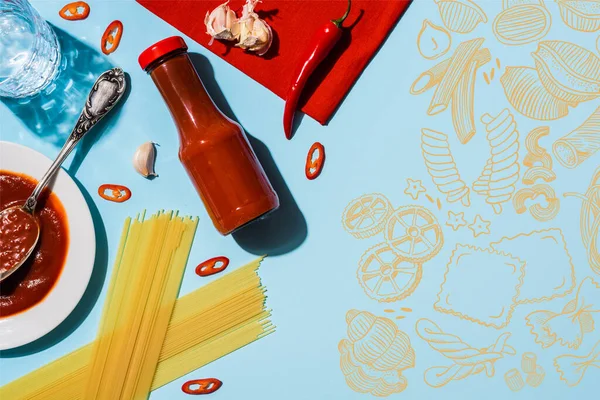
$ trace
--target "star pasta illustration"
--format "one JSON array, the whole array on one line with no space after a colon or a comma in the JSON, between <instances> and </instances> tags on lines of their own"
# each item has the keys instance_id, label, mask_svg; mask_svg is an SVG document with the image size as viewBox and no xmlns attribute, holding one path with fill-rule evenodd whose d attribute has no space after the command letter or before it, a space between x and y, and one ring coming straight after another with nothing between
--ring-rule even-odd
<instances>
[{"instance_id":1,"label":"star pasta illustration","mask_svg":"<svg viewBox=\"0 0 600 400\"><path fill-rule=\"evenodd\" d=\"M379 233L384 229L387 219L392 214L393 209L388 199L381 194L374 193L364 195L352 201L343 212L342 221L343 226L346 231L356 238L361 239L367 238L375 235Z\"/></svg>"},{"instance_id":2,"label":"star pasta illustration","mask_svg":"<svg viewBox=\"0 0 600 400\"><path fill-rule=\"evenodd\" d=\"M422 182L419 180L413 180L409 178L407 180L407 187L404 191L404 193L411 196L413 200L417 200L419 198L419 194L421 193L425 193L426 189L422 186Z\"/></svg>"},{"instance_id":3,"label":"star pasta illustration","mask_svg":"<svg viewBox=\"0 0 600 400\"><path fill-rule=\"evenodd\" d=\"M338 347L340 354L340 367L348 386L353 390L360 393L369 393L375 396L384 397L404 391L409 383L402 374L404 370L415 367L415 353L408 335L399 329L393 321L384 317L378 317L367 311L349 310L346 315L346 320L348 324L347 332L348 338L340 341Z\"/></svg>"}]
</instances>

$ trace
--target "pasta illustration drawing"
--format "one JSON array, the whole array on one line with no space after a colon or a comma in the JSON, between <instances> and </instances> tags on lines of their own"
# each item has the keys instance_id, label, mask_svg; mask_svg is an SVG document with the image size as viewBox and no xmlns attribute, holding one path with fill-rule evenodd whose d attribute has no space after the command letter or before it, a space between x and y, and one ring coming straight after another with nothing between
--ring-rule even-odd
<instances>
[{"instance_id":1,"label":"pasta illustration drawing","mask_svg":"<svg viewBox=\"0 0 600 400\"><path fill-rule=\"evenodd\" d=\"M390 217L387 222L384 232L384 236L389 246L394 252L410 261L417 262L423 262L429 260L439 252L443 245L443 235L441 227L433 214L423 206L411 205L398 208Z\"/></svg>"},{"instance_id":2,"label":"pasta illustration drawing","mask_svg":"<svg viewBox=\"0 0 600 400\"><path fill-rule=\"evenodd\" d=\"M429 129L423 127L421 139L421 148L427 169L434 183L440 191L445 194L448 202L453 203L460 200L464 206L470 206L469 194L470 190L460 176L449 146L447 134Z\"/></svg>"},{"instance_id":3,"label":"pasta illustration drawing","mask_svg":"<svg viewBox=\"0 0 600 400\"><path fill-rule=\"evenodd\" d=\"M560 209L560 202L555 193L554 189L546 184L538 184L528 188L523 188L518 191L513 198L513 205L517 214L524 214L528 208L532 217L541 222L549 221L557 215ZM542 195L547 205L544 206L538 203L530 206L529 208L525 205L526 200L534 200Z\"/></svg>"},{"instance_id":4,"label":"pasta illustration drawing","mask_svg":"<svg viewBox=\"0 0 600 400\"><path fill-rule=\"evenodd\" d=\"M432 60L441 57L447 53L451 46L451 36L444 28L434 24L425 18L420 32L417 38L417 44L419 52L424 58Z\"/></svg>"},{"instance_id":5,"label":"pasta illustration drawing","mask_svg":"<svg viewBox=\"0 0 600 400\"><path fill-rule=\"evenodd\" d=\"M413 200L417 200L419 196L420 193L422 193L426 192L426 189L422 186L422 182L419 180L413 180L409 178L408 180L407 178L407 187L404 192L406 194L411 196Z\"/></svg>"},{"instance_id":6,"label":"pasta illustration drawing","mask_svg":"<svg viewBox=\"0 0 600 400\"><path fill-rule=\"evenodd\" d=\"M527 152L523 160L523 164L529 167L533 167L538 165L546 169L551 170L553 166L552 158L545 148L542 147L539 143L541 138L549 135L550 130L548 126L543 126L534 129L527 134L525 141L525 145Z\"/></svg>"},{"instance_id":7,"label":"pasta illustration drawing","mask_svg":"<svg viewBox=\"0 0 600 400\"><path fill-rule=\"evenodd\" d=\"M505 108L496 118L484 113L481 119L486 126L487 137L491 150L491 155L481 175L473 185L473 191L486 196L486 202L491 205L496 214L500 214L502 210L502 204L510 200L515 190L515 185L519 178L520 168L518 162L519 140L519 133L513 115Z\"/></svg>"},{"instance_id":8,"label":"pasta illustration drawing","mask_svg":"<svg viewBox=\"0 0 600 400\"><path fill-rule=\"evenodd\" d=\"M600 148L600 107L598 107L586 121L580 126L567 135L557 140L553 145L553 152L560 164L567 168L575 168L587 159L595 154Z\"/></svg>"},{"instance_id":9,"label":"pasta illustration drawing","mask_svg":"<svg viewBox=\"0 0 600 400\"><path fill-rule=\"evenodd\" d=\"M551 18L550 14L544 5L540 0L533 0L524 2L503 1L503 11L497 15L493 22L493 31L497 39L502 43L508 45L521 45L533 42L542 38L547 34L551 26Z\"/></svg>"},{"instance_id":10,"label":"pasta illustration drawing","mask_svg":"<svg viewBox=\"0 0 600 400\"><path fill-rule=\"evenodd\" d=\"M598 53L600 54L600 37L599 35L596 41L596 48Z\"/></svg>"},{"instance_id":11,"label":"pasta illustration drawing","mask_svg":"<svg viewBox=\"0 0 600 400\"><path fill-rule=\"evenodd\" d=\"M370 248L361 258L357 272L357 277L361 286L369 297L380 302L391 302L401 300L407 297L414 292L420 281L422 276L422 265L417 263L412 262L405 258L396 254L386 243L382 243Z\"/></svg>"},{"instance_id":12,"label":"pasta illustration drawing","mask_svg":"<svg viewBox=\"0 0 600 400\"><path fill-rule=\"evenodd\" d=\"M561 16L564 23L575 30L586 32L593 32L600 29L600 1L596 0L556 0L559 7Z\"/></svg>"},{"instance_id":13,"label":"pasta illustration drawing","mask_svg":"<svg viewBox=\"0 0 600 400\"><path fill-rule=\"evenodd\" d=\"M588 262L591 268L595 273L600 274L600 250L599 246L600 240L600 168L597 168L588 189L585 194L573 193L564 193L565 197L573 196L581 199L583 202L580 214L580 226L582 241L587 251Z\"/></svg>"},{"instance_id":14,"label":"pasta illustration drawing","mask_svg":"<svg viewBox=\"0 0 600 400\"><path fill-rule=\"evenodd\" d=\"M519 370L515 369L511 369L505 374L504 378L507 385L511 390L515 392L521 390L525 385L521 374Z\"/></svg>"},{"instance_id":15,"label":"pasta illustration drawing","mask_svg":"<svg viewBox=\"0 0 600 400\"><path fill-rule=\"evenodd\" d=\"M564 117L568 114L568 103L555 97L548 92L543 85L535 69L527 67L506 67L505 72L500 79L503 88L508 101L518 112L527 117L537 120L555 120Z\"/></svg>"},{"instance_id":16,"label":"pasta illustration drawing","mask_svg":"<svg viewBox=\"0 0 600 400\"><path fill-rule=\"evenodd\" d=\"M536 371L537 361L537 357L534 353L528 352L527 352L522 355L522 359L521 366L523 371L527 374L533 373Z\"/></svg>"},{"instance_id":17,"label":"pasta illustration drawing","mask_svg":"<svg viewBox=\"0 0 600 400\"><path fill-rule=\"evenodd\" d=\"M537 365L535 369L535 372L529 373L527 374L526 381L527 384L532 387L536 387L540 386L543 382L545 377L545 372L543 368L539 365Z\"/></svg>"},{"instance_id":18,"label":"pasta illustration drawing","mask_svg":"<svg viewBox=\"0 0 600 400\"><path fill-rule=\"evenodd\" d=\"M464 213L462 212L458 213L454 213L450 210L448 213L448 219L446 223L447 226L451 226L454 231L456 231L461 227L466 226L467 224L464 218Z\"/></svg>"},{"instance_id":19,"label":"pasta illustration drawing","mask_svg":"<svg viewBox=\"0 0 600 400\"><path fill-rule=\"evenodd\" d=\"M505 342L511 337L511 333L502 333L493 345L485 348L475 348L466 343L458 336L444 332L439 326L429 319L420 319L416 325L416 333L432 348L451 361L453 365L447 366L435 366L425 370L424 377L425 383L432 387L437 388L444 386L454 380L461 380L485 371L486 377L493 377L495 373L495 363L507 355L516 355L516 350Z\"/></svg>"},{"instance_id":20,"label":"pasta illustration drawing","mask_svg":"<svg viewBox=\"0 0 600 400\"><path fill-rule=\"evenodd\" d=\"M542 166L535 166L527 169L525 173L523 174L522 183L526 185L534 185L538 179L548 183L553 181L557 178L553 171Z\"/></svg>"},{"instance_id":21,"label":"pasta illustration drawing","mask_svg":"<svg viewBox=\"0 0 600 400\"><path fill-rule=\"evenodd\" d=\"M578 349L586 333L590 333L594 331L595 327L594 315L600 312L600 284L596 283L592 278L587 277L580 283L575 298L567 303L560 313L544 310L533 312L526 316L527 325L530 329L531 333L535 336L535 342L539 344L544 348L548 348L558 342L562 346L566 346L573 349Z\"/></svg>"},{"instance_id":22,"label":"pasta illustration drawing","mask_svg":"<svg viewBox=\"0 0 600 400\"><path fill-rule=\"evenodd\" d=\"M469 228L473 233L474 237L476 237L482 234L490 234L490 232L489 228L490 222L488 221L483 220L480 215L477 215L474 220L473 223L468 226Z\"/></svg>"},{"instance_id":23,"label":"pasta illustration drawing","mask_svg":"<svg viewBox=\"0 0 600 400\"><path fill-rule=\"evenodd\" d=\"M542 302L566 296L572 292L576 285L575 270L571 257L567 249L567 245L560 229L554 228L523 233L512 237L504 237L498 241L490 243L490 247L494 250L509 253L525 262L525 273L524 278L517 301L518 304L526 304Z\"/></svg>"},{"instance_id":24,"label":"pasta illustration drawing","mask_svg":"<svg viewBox=\"0 0 600 400\"><path fill-rule=\"evenodd\" d=\"M352 201L346 208L343 213L342 222L344 229L356 238L361 239L367 238L375 235L379 233L384 229L386 221L391 214L393 209L388 199L384 196L377 193L364 195Z\"/></svg>"},{"instance_id":25,"label":"pasta illustration drawing","mask_svg":"<svg viewBox=\"0 0 600 400\"><path fill-rule=\"evenodd\" d=\"M600 368L600 342L599 340L587 356L563 355L554 359L554 365L557 371L560 375L560 379L565 382L569 387L577 386L581 381L586 373L588 368L591 367Z\"/></svg>"},{"instance_id":26,"label":"pasta illustration drawing","mask_svg":"<svg viewBox=\"0 0 600 400\"><path fill-rule=\"evenodd\" d=\"M511 318L518 299L525 274L525 263L520 259L506 253L467 245L458 244L453 252L447 265L445 274L434 307L436 311L455 316L485 326L500 329L508 325ZM483 282L475 286L469 282Z\"/></svg>"},{"instance_id":27,"label":"pasta illustration drawing","mask_svg":"<svg viewBox=\"0 0 600 400\"><path fill-rule=\"evenodd\" d=\"M394 322L388 318L378 317L367 311L349 310L346 315L348 326L347 332L348 338L340 341L338 347L340 354L340 367L348 386L356 392L367 393L380 397L386 397L394 393L399 393L406 389L408 383L402 372L409 368L413 368L415 364L415 354L408 335L398 329Z\"/></svg>"},{"instance_id":28,"label":"pasta illustration drawing","mask_svg":"<svg viewBox=\"0 0 600 400\"><path fill-rule=\"evenodd\" d=\"M474 30L479 23L487 23L487 17L485 13L474 1L468 0L434 0L438 6L441 18L444 24L450 31L458 33L468 33Z\"/></svg>"}]
</instances>

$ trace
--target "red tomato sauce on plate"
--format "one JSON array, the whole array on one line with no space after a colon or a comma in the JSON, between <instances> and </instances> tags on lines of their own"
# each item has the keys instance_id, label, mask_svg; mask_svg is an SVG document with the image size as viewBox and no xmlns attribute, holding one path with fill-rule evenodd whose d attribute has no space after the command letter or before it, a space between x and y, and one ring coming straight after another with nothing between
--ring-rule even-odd
<instances>
[{"instance_id":1,"label":"red tomato sauce on plate","mask_svg":"<svg viewBox=\"0 0 600 400\"><path fill-rule=\"evenodd\" d=\"M46 191L42 195L38 202L36 213L41 225L39 242L29 258L17 271L0 283L0 318L7 317L21 312L28 309L42 301L52 289L59 277L64 266L68 250L69 237L67 216L62 204L56 194ZM0 210L16 205L22 205L33 190L37 183L35 179L25 175L2 170L0 174Z\"/></svg>"}]
</instances>

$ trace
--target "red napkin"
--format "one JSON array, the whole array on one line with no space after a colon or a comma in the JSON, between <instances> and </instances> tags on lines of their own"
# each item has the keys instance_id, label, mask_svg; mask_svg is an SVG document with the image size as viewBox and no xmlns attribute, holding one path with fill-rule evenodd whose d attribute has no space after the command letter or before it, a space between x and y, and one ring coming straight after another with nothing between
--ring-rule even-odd
<instances>
[{"instance_id":1,"label":"red napkin","mask_svg":"<svg viewBox=\"0 0 600 400\"><path fill-rule=\"evenodd\" d=\"M136 0L143 6L284 99L287 95L297 64L306 60L301 59L308 49L315 33L327 21L341 17L346 12L347 0L263 0L254 10L270 24L274 32L274 42L268 53L261 57L216 41L209 47L210 36L205 33L204 16L226 0ZM352 0L352 11L343 26L348 28L342 40L309 81L300 104L301 110L323 124L327 122L409 4L411 0ZM244 0L231 0L229 6L240 16Z\"/></svg>"}]
</instances>

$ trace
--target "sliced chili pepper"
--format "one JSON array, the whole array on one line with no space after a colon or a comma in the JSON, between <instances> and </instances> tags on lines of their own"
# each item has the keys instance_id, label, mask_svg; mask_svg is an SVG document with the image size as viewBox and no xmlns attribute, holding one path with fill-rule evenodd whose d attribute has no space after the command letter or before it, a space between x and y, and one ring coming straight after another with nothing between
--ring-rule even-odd
<instances>
[{"instance_id":1,"label":"sliced chili pepper","mask_svg":"<svg viewBox=\"0 0 600 400\"><path fill-rule=\"evenodd\" d=\"M99 196L106 200L121 203L126 201L130 199L132 194L130 189L125 186L113 184L103 184L98 188L98 192ZM110 190L110 194L105 193Z\"/></svg>"},{"instance_id":2,"label":"sliced chili pepper","mask_svg":"<svg viewBox=\"0 0 600 400\"><path fill-rule=\"evenodd\" d=\"M323 168L325 160L325 150L323 145L319 142L315 142L311 147L307 155L305 169L305 175L309 180L313 180L317 178L320 174ZM319 153L315 156L316 151Z\"/></svg>"},{"instance_id":3,"label":"sliced chili pepper","mask_svg":"<svg viewBox=\"0 0 600 400\"><path fill-rule=\"evenodd\" d=\"M101 43L101 49L103 53L107 55L113 53L118 47L120 43L123 32L123 25L121 21L115 20L109 24L102 36Z\"/></svg>"},{"instance_id":4,"label":"sliced chili pepper","mask_svg":"<svg viewBox=\"0 0 600 400\"><path fill-rule=\"evenodd\" d=\"M202 276L208 276L219 273L226 269L230 261L227 257L223 256L219 256L207 260L201 263L197 266L195 271L197 275Z\"/></svg>"},{"instance_id":5,"label":"sliced chili pepper","mask_svg":"<svg viewBox=\"0 0 600 400\"><path fill-rule=\"evenodd\" d=\"M203 379L192 380L185 382L182 386L182 391L187 394L196 395L201 395L214 393L216 391L222 386L222 382L215 378L205 378ZM191 386L195 386L193 385L198 385L198 387L192 389Z\"/></svg>"},{"instance_id":6,"label":"sliced chili pepper","mask_svg":"<svg viewBox=\"0 0 600 400\"><path fill-rule=\"evenodd\" d=\"M348 7L345 14L340 19L329 21L318 30L310 43L309 49L303 56L301 60L303 60L298 66L295 72L293 81L286 98L283 123L285 134L287 139L291 139L293 126L294 116L301 94L309 78L315 70L322 62L332 50L342 36L343 32L341 26L349 14L351 6L351 0L348 0Z\"/></svg>"},{"instance_id":7,"label":"sliced chili pepper","mask_svg":"<svg viewBox=\"0 0 600 400\"><path fill-rule=\"evenodd\" d=\"M85 19L89 16L90 10L90 6L86 2L80 1L68 3L59 11L59 14L63 19L72 21L77 20L81 20Z\"/></svg>"}]
</instances>

